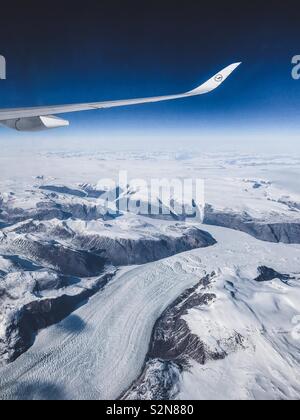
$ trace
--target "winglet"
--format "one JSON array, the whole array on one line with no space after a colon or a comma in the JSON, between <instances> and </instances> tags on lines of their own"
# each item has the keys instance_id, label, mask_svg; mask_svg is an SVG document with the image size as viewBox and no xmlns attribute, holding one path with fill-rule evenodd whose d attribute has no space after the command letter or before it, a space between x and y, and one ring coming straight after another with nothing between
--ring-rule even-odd
<instances>
[{"instance_id":1,"label":"winglet","mask_svg":"<svg viewBox=\"0 0 300 420\"><path fill-rule=\"evenodd\" d=\"M236 68L242 64L241 62L237 63L234 63L228 66L214 76L206 82L195 89L191 91L187 92L187 95L191 96L203 94L210 92L219 87L230 75Z\"/></svg>"}]
</instances>

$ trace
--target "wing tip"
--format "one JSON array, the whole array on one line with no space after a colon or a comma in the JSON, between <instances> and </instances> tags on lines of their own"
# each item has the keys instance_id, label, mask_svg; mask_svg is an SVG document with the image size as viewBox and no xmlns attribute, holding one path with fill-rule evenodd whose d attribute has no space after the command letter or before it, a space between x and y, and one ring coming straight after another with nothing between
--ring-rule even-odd
<instances>
[{"instance_id":1,"label":"wing tip","mask_svg":"<svg viewBox=\"0 0 300 420\"><path fill-rule=\"evenodd\" d=\"M242 63L243 62L237 62L228 66L222 70L216 75L213 78L213 80L219 83L221 83L225 81ZM218 79L219 76L219 81Z\"/></svg>"},{"instance_id":2,"label":"wing tip","mask_svg":"<svg viewBox=\"0 0 300 420\"><path fill-rule=\"evenodd\" d=\"M211 78L203 84L192 90L187 93L189 95L198 95L211 92L213 90L220 86L242 63L243 62L235 62L226 67Z\"/></svg>"},{"instance_id":3,"label":"wing tip","mask_svg":"<svg viewBox=\"0 0 300 420\"><path fill-rule=\"evenodd\" d=\"M239 67L242 63L243 62L238 62L234 63L227 67L232 67L232 71L233 71Z\"/></svg>"}]
</instances>

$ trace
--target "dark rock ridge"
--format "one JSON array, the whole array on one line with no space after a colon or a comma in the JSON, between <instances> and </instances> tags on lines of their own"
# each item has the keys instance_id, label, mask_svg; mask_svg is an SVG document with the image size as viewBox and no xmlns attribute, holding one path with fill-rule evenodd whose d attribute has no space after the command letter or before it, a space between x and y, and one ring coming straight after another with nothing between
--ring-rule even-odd
<instances>
[{"instance_id":1,"label":"dark rock ridge","mask_svg":"<svg viewBox=\"0 0 300 420\"><path fill-rule=\"evenodd\" d=\"M79 184L79 189L73 188L68 187L63 185L59 186L55 185L43 185L38 188L45 191L50 191L59 194L65 194L76 197L85 198L100 198L104 193L105 195L106 191L97 189L97 187L89 184Z\"/></svg>"},{"instance_id":2,"label":"dark rock ridge","mask_svg":"<svg viewBox=\"0 0 300 420\"><path fill-rule=\"evenodd\" d=\"M110 235L109 229L105 228L93 233L73 230L66 222L47 225L49 224L30 221L17 226L0 237L0 249L10 248L10 253L15 252L38 263L42 263L52 268L55 267L65 274L84 277L98 274L105 262L118 266L142 264L159 260L183 252L198 248L211 246L217 244L212 235L196 227L191 227L181 223L170 225L162 232L147 223L143 229L143 224L139 225L133 237L129 229L128 238L121 234ZM110 231L114 231L113 225Z\"/></svg>"},{"instance_id":3,"label":"dark rock ridge","mask_svg":"<svg viewBox=\"0 0 300 420\"><path fill-rule=\"evenodd\" d=\"M28 209L13 207L6 203L1 205L0 214L0 224L1 228L31 219L33 220L44 221L55 219L62 220L67 220L73 218L87 221L92 220L99 220L97 219L110 220L116 218L119 214L109 214L106 209L96 203L82 200L78 202L72 201L59 201L57 197L51 193L50 195L45 197L33 207Z\"/></svg>"},{"instance_id":4,"label":"dark rock ridge","mask_svg":"<svg viewBox=\"0 0 300 420\"><path fill-rule=\"evenodd\" d=\"M206 287L214 276L214 274L205 277L194 287L187 290L165 311L156 323L153 332L148 354L148 359L155 359L170 360L185 368L189 367L189 362L191 359L201 364L205 364L207 359L224 359L225 353L212 353L207 350L205 346L198 337L190 332L186 322L182 317L187 314L190 309L208 304L216 299L216 295L209 293L202 293L198 291L200 287Z\"/></svg>"},{"instance_id":5,"label":"dark rock ridge","mask_svg":"<svg viewBox=\"0 0 300 420\"><path fill-rule=\"evenodd\" d=\"M179 391L182 370L179 365L170 361L155 359L147 361L144 371L136 385L121 398L124 400L163 400L161 401L174 400Z\"/></svg>"},{"instance_id":6,"label":"dark rock ridge","mask_svg":"<svg viewBox=\"0 0 300 420\"><path fill-rule=\"evenodd\" d=\"M2 235L2 238L0 235L0 251L1 247L5 252L13 253L31 261L42 266L54 269L65 275L68 275L82 277L90 277L99 275L102 272L105 265L105 258L87 251L68 248L59 243L55 243L51 238L48 242L43 242L36 240L33 238L22 235L10 238L9 235Z\"/></svg>"},{"instance_id":7,"label":"dark rock ridge","mask_svg":"<svg viewBox=\"0 0 300 420\"><path fill-rule=\"evenodd\" d=\"M213 351L208 348L201 340L198 336L192 333L183 317L191 309L212 303L216 300L216 295L209 293L205 293L205 290L215 276L215 272L203 278L196 286L185 291L173 304L169 306L156 323L153 331L148 353L143 371L141 375L125 394L120 398L129 400L132 399L139 400L150 399L154 400L169 399L174 399L179 391L181 376L182 371L190 369L191 361L193 360L202 365L206 364L208 360L221 360L228 356L226 350ZM240 334L236 333L233 337L227 339L229 348L233 351L238 348L244 348L244 339Z\"/></svg>"},{"instance_id":8,"label":"dark rock ridge","mask_svg":"<svg viewBox=\"0 0 300 420\"><path fill-rule=\"evenodd\" d=\"M141 375L125 394L120 398L128 400L132 399L139 400L145 400L149 399L156 400L171 399L175 398L178 391L182 370L188 368L190 359L193 359L203 364L207 358L224 358L225 354L210 354L206 350L204 345L198 337L191 333L186 323L181 317L191 308L197 306L205 305L214 300L217 296L207 293L201 294L197 292L200 286L204 286L209 284L211 276L207 276L200 281L196 286L183 293L173 304L169 306L157 321L154 327L148 353L143 371Z\"/></svg>"},{"instance_id":9,"label":"dark rock ridge","mask_svg":"<svg viewBox=\"0 0 300 420\"><path fill-rule=\"evenodd\" d=\"M283 274L279 273L271 268L269 268L265 266L260 266L262 267L258 267L258 271L259 275L255 280L255 281L260 282L265 282L270 281L276 279L280 279L283 283L287 283L290 280L294 280L295 278L287 274Z\"/></svg>"},{"instance_id":10,"label":"dark rock ridge","mask_svg":"<svg viewBox=\"0 0 300 420\"><path fill-rule=\"evenodd\" d=\"M215 210L212 206L208 205L205 207L204 223L208 225L212 225L229 228L247 233L259 240L276 243L299 244L300 242L300 223L286 222L270 223L258 220L253 220L249 215L223 211L220 212Z\"/></svg>"},{"instance_id":11,"label":"dark rock ridge","mask_svg":"<svg viewBox=\"0 0 300 420\"><path fill-rule=\"evenodd\" d=\"M193 360L204 366L210 360L221 360L227 357L230 353L247 348L247 341L240 333L236 332L231 337L220 340L218 349L210 350L200 338L192 333L183 317L190 309L213 303L218 298L214 294L204 292L215 278L215 272L203 278L196 286L187 290L173 303L169 306L155 324L144 367L140 376L120 398L127 400L174 400L180 390L181 376L182 372L189 369ZM258 282L265 282L278 279L285 283L296 278L288 274L282 274L264 265L257 268L258 275L254 280ZM236 297L234 283L227 281L225 285L234 300Z\"/></svg>"},{"instance_id":12,"label":"dark rock ridge","mask_svg":"<svg viewBox=\"0 0 300 420\"><path fill-rule=\"evenodd\" d=\"M288 197L281 197L280 199L276 200L271 200L285 205L292 211L299 211L300 209L300 203L295 201L290 200L290 198Z\"/></svg>"},{"instance_id":13,"label":"dark rock ridge","mask_svg":"<svg viewBox=\"0 0 300 420\"><path fill-rule=\"evenodd\" d=\"M196 228L183 229L181 234L175 237L162 234L155 237L142 237L138 239L124 238L112 238L104 234L94 235L76 235L71 242L81 249L87 250L91 252L95 252L103 257L108 261L116 266L142 264L155 261L193 249L211 246L216 244L215 239L208 233Z\"/></svg>"},{"instance_id":14,"label":"dark rock ridge","mask_svg":"<svg viewBox=\"0 0 300 420\"><path fill-rule=\"evenodd\" d=\"M70 195L72 196L79 197L83 198L88 196L89 195L85 192L81 190L75 189L70 188L66 186L46 185L38 187L42 190L49 191L57 193Z\"/></svg>"},{"instance_id":15,"label":"dark rock ridge","mask_svg":"<svg viewBox=\"0 0 300 420\"><path fill-rule=\"evenodd\" d=\"M26 259L22 258L18 255L2 255L1 257L5 260L9 261L12 265L14 271L34 271L39 270L43 268L41 265L37 265L33 263L33 262Z\"/></svg>"},{"instance_id":16,"label":"dark rock ridge","mask_svg":"<svg viewBox=\"0 0 300 420\"><path fill-rule=\"evenodd\" d=\"M105 286L115 273L115 270L108 270L88 287L82 288L78 288L77 293L68 294L67 289L65 294L58 295L52 298L40 298L26 304L14 312L9 323L6 327L5 334L0 337L0 363L4 361L8 363L12 362L31 347L35 340L36 334L39 330L48 327L61 321L69 315L88 299ZM38 291L49 289L50 285L40 284L36 284L36 296ZM69 283L65 277L56 280L61 280L61 284L55 284L56 288L60 288ZM0 290L0 300L1 298L1 288ZM13 296L7 296L9 299Z\"/></svg>"}]
</instances>

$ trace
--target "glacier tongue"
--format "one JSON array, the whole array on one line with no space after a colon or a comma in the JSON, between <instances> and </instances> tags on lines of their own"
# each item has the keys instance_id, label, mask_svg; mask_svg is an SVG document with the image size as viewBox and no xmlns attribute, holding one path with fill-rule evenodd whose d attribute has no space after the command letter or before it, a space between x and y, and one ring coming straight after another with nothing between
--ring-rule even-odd
<instances>
[{"instance_id":1,"label":"glacier tongue","mask_svg":"<svg viewBox=\"0 0 300 420\"><path fill-rule=\"evenodd\" d=\"M5 399L10 398L41 399L45 398L88 399L114 399L125 393L139 376L143 368L156 320L160 318L165 310L186 290L197 285L207 274L216 273L211 282L200 293L216 294L216 299L207 305L198 306L198 299L194 308L189 304L187 313L182 316L192 334L196 335L210 352L225 352L227 356L219 360L209 359L202 365L188 355L189 369L183 371L180 378L172 375L167 378L175 378L175 389L170 385L171 394L181 398L213 398L217 396L226 398L299 398L299 340L294 333L295 325L293 321L300 312L300 290L299 283L300 251L299 245L271 244L254 239L245 234L227 229L204 226L218 242L215 246L191 251L183 254L122 272L100 293L94 296L87 305L80 308L64 321L41 332L32 348L13 363L0 370L0 398ZM285 285L280 278L258 283L259 267L268 267L283 275L290 274L291 279ZM243 341L231 340L235 333L241 334Z\"/></svg>"},{"instance_id":2,"label":"glacier tongue","mask_svg":"<svg viewBox=\"0 0 300 420\"><path fill-rule=\"evenodd\" d=\"M30 347L38 331L61 320L100 289L114 271L111 266L137 265L162 259L195 248L211 246L217 243L210 234L202 230L200 225L193 226L182 222L152 220L127 213L114 218L97 217L97 212L93 213L94 220L90 220L90 210L80 213L80 218L65 214L63 220L52 214L53 202L57 201L57 197L52 197L52 204L46 205L37 201L35 208L27 208L24 202L18 204L14 211L4 213L7 209L5 204L2 214L11 222L0 231L0 318L1 322L0 337L0 363L11 362ZM73 189L62 189L66 205L70 202L66 195L75 193ZM21 214L23 220L16 222ZM10 210L15 208L9 203ZM43 208L43 217L39 214ZM46 212L47 207L50 213Z\"/></svg>"}]
</instances>

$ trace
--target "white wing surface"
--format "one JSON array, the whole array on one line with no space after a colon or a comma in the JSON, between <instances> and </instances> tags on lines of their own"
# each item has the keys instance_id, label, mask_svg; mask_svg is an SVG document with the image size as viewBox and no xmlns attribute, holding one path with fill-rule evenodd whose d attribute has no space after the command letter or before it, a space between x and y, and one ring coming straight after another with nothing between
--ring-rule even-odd
<instances>
[{"instance_id":1,"label":"white wing surface","mask_svg":"<svg viewBox=\"0 0 300 420\"><path fill-rule=\"evenodd\" d=\"M107 101L103 102L87 103L64 105L45 106L26 108L0 109L0 124L22 131L32 131L50 128L55 128L68 125L68 122L54 116L60 114L83 111L135 105L142 104L179 99L205 94L210 92L219 87L228 77L241 63L235 63L230 65L218 73L206 82L195 89L185 93L162 96L143 98L120 100Z\"/></svg>"}]
</instances>

